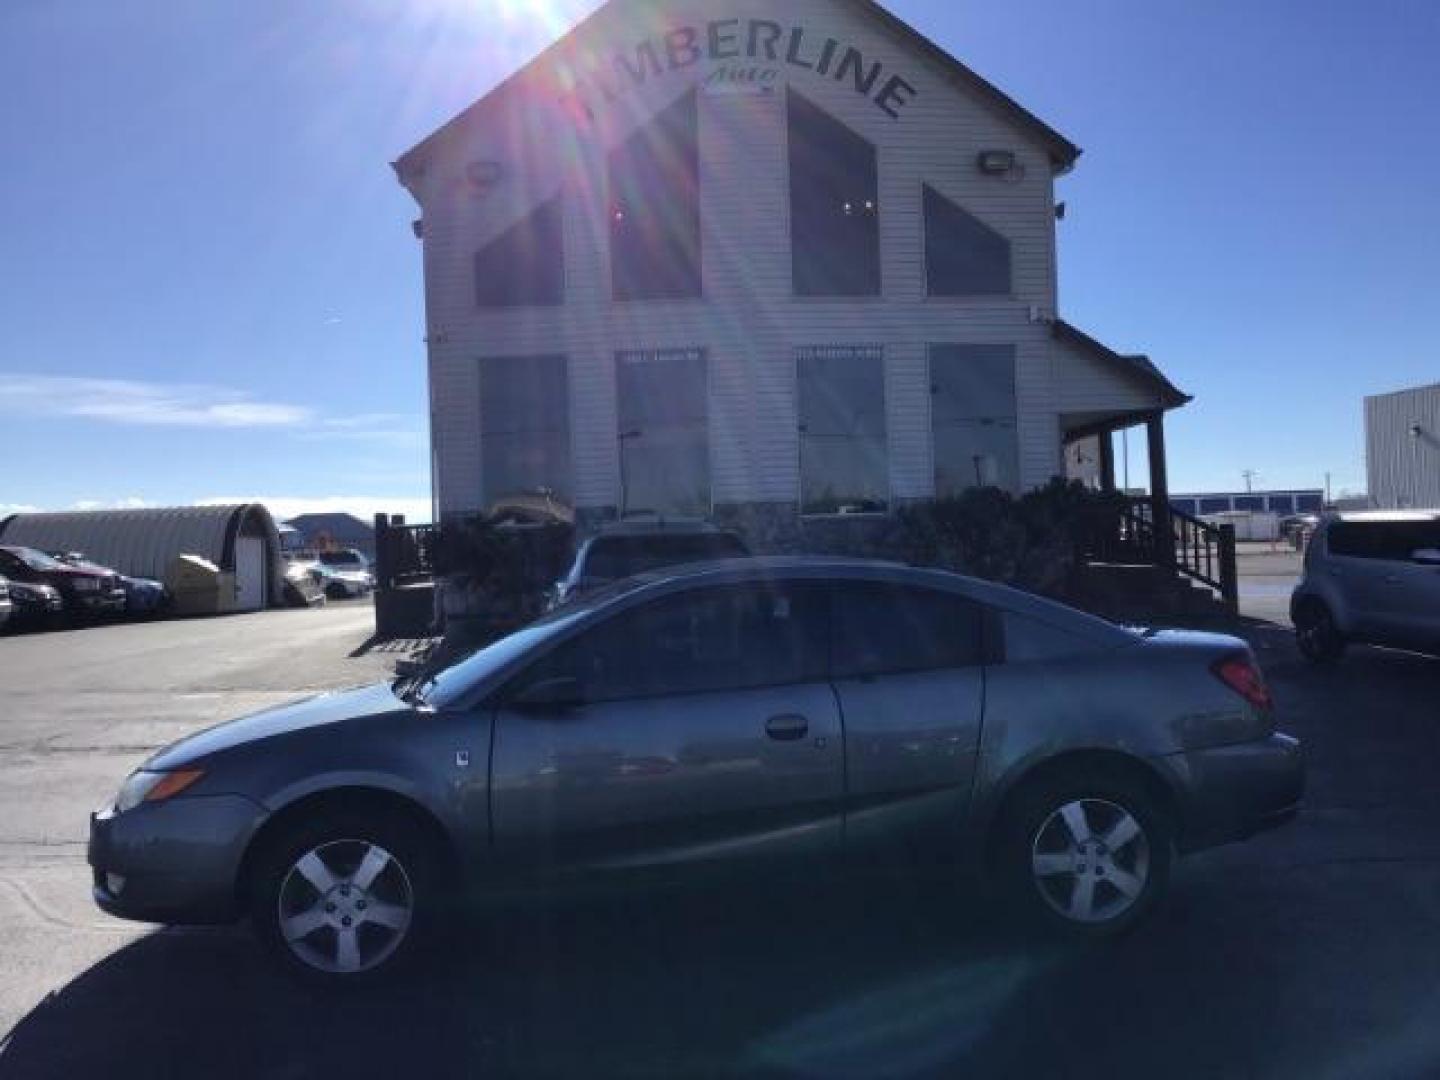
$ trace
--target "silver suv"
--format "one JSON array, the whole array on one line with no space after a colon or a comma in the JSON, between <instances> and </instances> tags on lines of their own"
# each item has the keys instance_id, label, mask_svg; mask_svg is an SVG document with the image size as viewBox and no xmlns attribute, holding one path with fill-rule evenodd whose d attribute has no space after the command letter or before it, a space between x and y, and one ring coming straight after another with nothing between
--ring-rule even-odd
<instances>
[{"instance_id":1,"label":"silver suv","mask_svg":"<svg viewBox=\"0 0 1440 1080\"><path fill-rule=\"evenodd\" d=\"M1304 577L1292 596L1291 612L1301 653L1315 662L1336 662L1350 642L1406 648L1440 655L1440 510L1349 513L1328 516L1320 522L1306 551Z\"/></svg>"}]
</instances>

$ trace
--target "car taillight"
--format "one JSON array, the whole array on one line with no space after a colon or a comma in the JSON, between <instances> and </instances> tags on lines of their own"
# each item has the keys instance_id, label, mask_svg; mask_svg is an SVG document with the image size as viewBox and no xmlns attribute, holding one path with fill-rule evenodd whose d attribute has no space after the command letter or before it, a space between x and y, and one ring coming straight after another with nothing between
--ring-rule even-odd
<instances>
[{"instance_id":1,"label":"car taillight","mask_svg":"<svg viewBox=\"0 0 1440 1080\"><path fill-rule=\"evenodd\" d=\"M1263 675L1253 657L1247 653L1238 653L1222 658L1211 667L1216 677L1255 707L1264 710L1273 709L1274 701Z\"/></svg>"}]
</instances>

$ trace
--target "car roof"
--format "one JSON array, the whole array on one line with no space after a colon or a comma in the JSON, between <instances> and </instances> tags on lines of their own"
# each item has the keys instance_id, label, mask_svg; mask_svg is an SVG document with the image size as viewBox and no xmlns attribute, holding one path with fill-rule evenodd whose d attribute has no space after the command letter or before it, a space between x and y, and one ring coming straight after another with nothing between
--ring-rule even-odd
<instances>
[{"instance_id":1,"label":"car roof","mask_svg":"<svg viewBox=\"0 0 1440 1080\"><path fill-rule=\"evenodd\" d=\"M1352 511L1335 513L1328 516L1331 521L1361 523L1403 523L1426 522L1440 520L1440 509L1428 510Z\"/></svg>"},{"instance_id":2,"label":"car roof","mask_svg":"<svg viewBox=\"0 0 1440 1080\"><path fill-rule=\"evenodd\" d=\"M934 588L962 595L981 604L1037 619L1057 628L1092 639L1112 641L1116 644L1132 643L1135 636L1115 624L1042 597L998 584L938 569L917 568L888 561L822 556L762 556L708 561L657 569L630 578L624 591L600 607L621 604L625 606L704 584L740 584L759 581L838 580L866 581Z\"/></svg>"}]
</instances>

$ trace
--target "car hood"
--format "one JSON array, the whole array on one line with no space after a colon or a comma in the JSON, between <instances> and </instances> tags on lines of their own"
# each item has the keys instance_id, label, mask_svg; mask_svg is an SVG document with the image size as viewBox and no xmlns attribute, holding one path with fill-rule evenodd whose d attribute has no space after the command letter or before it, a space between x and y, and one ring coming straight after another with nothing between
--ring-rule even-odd
<instances>
[{"instance_id":1,"label":"car hood","mask_svg":"<svg viewBox=\"0 0 1440 1080\"><path fill-rule=\"evenodd\" d=\"M209 757L245 745L305 730L397 711L408 711L410 707L395 696L389 684L382 684L341 692L324 694L234 720L183 739L160 751L147 761L144 769L167 770L189 766Z\"/></svg>"}]
</instances>

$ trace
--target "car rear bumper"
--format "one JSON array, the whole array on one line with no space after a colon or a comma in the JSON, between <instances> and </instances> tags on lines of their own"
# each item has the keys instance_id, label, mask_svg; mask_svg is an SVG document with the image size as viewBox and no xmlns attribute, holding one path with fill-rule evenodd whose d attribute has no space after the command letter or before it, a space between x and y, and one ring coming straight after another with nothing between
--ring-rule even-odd
<instances>
[{"instance_id":1,"label":"car rear bumper","mask_svg":"<svg viewBox=\"0 0 1440 1080\"><path fill-rule=\"evenodd\" d=\"M93 897L99 908L117 917L157 923L214 924L234 921L240 913L236 885L245 849L264 819L265 810L242 796L176 798L160 805L142 805L121 815L108 808L91 814L88 859L93 871Z\"/></svg>"},{"instance_id":2,"label":"car rear bumper","mask_svg":"<svg viewBox=\"0 0 1440 1080\"><path fill-rule=\"evenodd\" d=\"M1182 820L1180 845L1183 851L1193 851L1241 840L1291 821L1300 811L1305 785L1305 774L1301 743L1290 737L1278 734L1253 742L1186 752L1162 758L1181 795Z\"/></svg>"}]
</instances>

